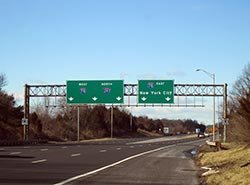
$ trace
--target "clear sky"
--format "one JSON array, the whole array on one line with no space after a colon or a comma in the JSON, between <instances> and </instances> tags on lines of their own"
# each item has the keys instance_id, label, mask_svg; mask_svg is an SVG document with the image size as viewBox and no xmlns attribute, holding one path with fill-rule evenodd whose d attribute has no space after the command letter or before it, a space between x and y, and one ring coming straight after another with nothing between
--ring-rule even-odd
<instances>
[{"instance_id":1,"label":"clear sky","mask_svg":"<svg viewBox=\"0 0 250 185\"><path fill-rule=\"evenodd\" d=\"M250 1L246 0L212 0L208 1L202 0L0 0L0 72L5 74L9 83L5 89L8 93L13 94L18 98L23 97L24 84L66 84L66 80L124 79L124 83L137 83L137 79L174 79L176 83L212 83L212 79L204 73L195 71L198 67L216 75L216 84L228 83L230 88L242 71L243 67L250 61ZM178 119L187 118L197 119L206 123L210 122L212 117L211 106L201 109L172 109L140 108L133 110L135 114L143 114L156 118L169 117ZM202 115L195 112L205 112Z\"/></svg>"}]
</instances>

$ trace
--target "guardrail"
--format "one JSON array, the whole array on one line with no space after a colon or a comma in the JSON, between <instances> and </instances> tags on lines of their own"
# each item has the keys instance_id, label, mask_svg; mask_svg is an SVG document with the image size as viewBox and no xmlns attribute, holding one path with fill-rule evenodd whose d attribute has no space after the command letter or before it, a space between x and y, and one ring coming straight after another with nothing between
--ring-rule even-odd
<instances>
[{"instance_id":1,"label":"guardrail","mask_svg":"<svg viewBox=\"0 0 250 185\"><path fill-rule=\"evenodd\" d=\"M46 140L34 140L24 141L8 140L0 140L0 146L13 146L28 145L32 145L41 144L48 143L48 141Z\"/></svg>"},{"instance_id":2,"label":"guardrail","mask_svg":"<svg viewBox=\"0 0 250 185\"><path fill-rule=\"evenodd\" d=\"M215 147L217 151L220 151L222 149L221 144L221 142L217 141L213 141L207 140L206 143L208 145L211 147Z\"/></svg>"}]
</instances>

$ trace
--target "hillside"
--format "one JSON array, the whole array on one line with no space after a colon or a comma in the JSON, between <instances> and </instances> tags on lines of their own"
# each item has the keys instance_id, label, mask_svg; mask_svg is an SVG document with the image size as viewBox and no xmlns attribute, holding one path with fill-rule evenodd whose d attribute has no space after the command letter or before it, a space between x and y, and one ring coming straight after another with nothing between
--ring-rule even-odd
<instances>
[{"instance_id":1,"label":"hillside","mask_svg":"<svg viewBox=\"0 0 250 185\"><path fill-rule=\"evenodd\" d=\"M208 185L234 185L236 184L249 185L250 183L249 173L250 169L250 158L249 160L250 152L250 145L246 144L224 143L222 145L224 149L218 152L208 151L212 149L210 149L205 146L202 147L199 154L197 158L197 162L200 167L208 167L205 169L211 168L209 172L206 171L201 177L201 180Z\"/></svg>"}]
</instances>

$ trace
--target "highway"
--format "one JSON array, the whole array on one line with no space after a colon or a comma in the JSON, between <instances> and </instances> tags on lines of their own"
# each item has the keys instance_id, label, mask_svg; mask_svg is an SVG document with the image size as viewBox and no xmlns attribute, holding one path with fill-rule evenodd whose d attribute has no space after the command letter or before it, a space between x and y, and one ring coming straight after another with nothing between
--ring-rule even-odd
<instances>
[{"instance_id":1,"label":"highway","mask_svg":"<svg viewBox=\"0 0 250 185\"><path fill-rule=\"evenodd\" d=\"M10 185L25 184L55 184L59 185L68 184L95 184L99 185L110 184L124 184L122 185L132 184L199 184L197 178L197 170L192 160L189 156L191 150L201 144L205 143L205 139L181 139L177 137L164 137L151 139L147 138L131 139L119 139L66 144L48 144L28 146L0 147L0 184Z\"/></svg>"}]
</instances>

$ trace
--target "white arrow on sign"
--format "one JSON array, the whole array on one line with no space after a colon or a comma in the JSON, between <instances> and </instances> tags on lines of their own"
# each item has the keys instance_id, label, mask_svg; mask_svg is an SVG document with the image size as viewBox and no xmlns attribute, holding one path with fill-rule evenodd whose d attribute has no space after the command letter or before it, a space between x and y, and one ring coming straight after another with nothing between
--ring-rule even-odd
<instances>
[{"instance_id":1,"label":"white arrow on sign","mask_svg":"<svg viewBox=\"0 0 250 185\"><path fill-rule=\"evenodd\" d=\"M96 97L91 98L95 101L99 98Z\"/></svg>"},{"instance_id":2,"label":"white arrow on sign","mask_svg":"<svg viewBox=\"0 0 250 185\"><path fill-rule=\"evenodd\" d=\"M141 101L146 101L148 99L145 97L140 98L143 100Z\"/></svg>"},{"instance_id":3,"label":"white arrow on sign","mask_svg":"<svg viewBox=\"0 0 250 185\"><path fill-rule=\"evenodd\" d=\"M122 99L119 95L116 99L119 101Z\"/></svg>"},{"instance_id":4,"label":"white arrow on sign","mask_svg":"<svg viewBox=\"0 0 250 185\"><path fill-rule=\"evenodd\" d=\"M67 99L69 99L69 101L73 101L74 99L75 98L71 97Z\"/></svg>"},{"instance_id":5,"label":"white arrow on sign","mask_svg":"<svg viewBox=\"0 0 250 185\"><path fill-rule=\"evenodd\" d=\"M166 101L170 101L172 99L168 97L164 99L166 99Z\"/></svg>"}]
</instances>

